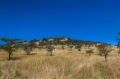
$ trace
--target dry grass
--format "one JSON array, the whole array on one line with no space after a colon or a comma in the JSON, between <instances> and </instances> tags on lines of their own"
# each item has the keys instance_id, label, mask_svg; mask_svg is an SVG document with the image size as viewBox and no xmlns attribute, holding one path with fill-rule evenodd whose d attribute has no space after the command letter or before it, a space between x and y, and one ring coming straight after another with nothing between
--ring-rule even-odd
<instances>
[{"instance_id":1,"label":"dry grass","mask_svg":"<svg viewBox=\"0 0 120 79\"><path fill-rule=\"evenodd\" d=\"M53 56L49 56L49 53L45 50L39 50L35 49L31 54L33 55L25 55L25 52L21 50L19 50L13 53L12 58L13 56L13 60L8 61L7 58L7 53L3 51L0 51L0 79L120 79L120 58L117 53L113 52L110 53L108 57L108 62L105 62L104 57L97 55L96 50L97 49L93 48L95 53L90 56L88 56L85 52L85 50L88 48L82 48L81 52L73 48L73 49L71 52L70 49L66 47L66 48L67 49L63 50L58 46L53 52ZM117 51L116 49L113 51Z\"/></svg>"}]
</instances>

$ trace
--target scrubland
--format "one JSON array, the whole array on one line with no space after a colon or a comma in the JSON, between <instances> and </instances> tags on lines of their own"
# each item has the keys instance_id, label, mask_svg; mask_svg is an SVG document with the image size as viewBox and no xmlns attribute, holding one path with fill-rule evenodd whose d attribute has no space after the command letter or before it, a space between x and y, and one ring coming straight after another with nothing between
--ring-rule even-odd
<instances>
[{"instance_id":1,"label":"scrubland","mask_svg":"<svg viewBox=\"0 0 120 79\"><path fill-rule=\"evenodd\" d=\"M120 57L118 53L117 52L118 49L115 47L113 47L113 51L108 55L108 61L106 62L104 58L104 56L100 56L98 55L98 51L94 48L96 47L90 48L94 50L94 53L90 56L84 51L88 49L86 47L82 47L81 51L78 51L78 50L74 48L71 50L68 48L67 47L63 50L60 46L56 46L56 48L57 49L53 50L53 56L49 56L49 53L44 49L38 50L40 49L34 49L31 53L30 55L26 55L26 53L21 49L17 50L17 51L12 53L12 60L7 60L8 56L7 53L1 50L0 53L0 79L120 79Z\"/></svg>"}]
</instances>

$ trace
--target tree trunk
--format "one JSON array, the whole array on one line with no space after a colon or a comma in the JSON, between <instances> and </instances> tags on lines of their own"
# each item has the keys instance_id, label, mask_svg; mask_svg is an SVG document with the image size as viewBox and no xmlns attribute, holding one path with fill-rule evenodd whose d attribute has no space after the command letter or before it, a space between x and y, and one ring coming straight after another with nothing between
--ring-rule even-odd
<instances>
[{"instance_id":1,"label":"tree trunk","mask_svg":"<svg viewBox=\"0 0 120 79\"><path fill-rule=\"evenodd\" d=\"M105 54L105 61L107 61L107 54Z\"/></svg>"},{"instance_id":2,"label":"tree trunk","mask_svg":"<svg viewBox=\"0 0 120 79\"><path fill-rule=\"evenodd\" d=\"M80 51L80 47L78 50Z\"/></svg>"},{"instance_id":3,"label":"tree trunk","mask_svg":"<svg viewBox=\"0 0 120 79\"><path fill-rule=\"evenodd\" d=\"M9 51L9 56L8 60L12 59L11 58L11 53Z\"/></svg>"},{"instance_id":4,"label":"tree trunk","mask_svg":"<svg viewBox=\"0 0 120 79\"><path fill-rule=\"evenodd\" d=\"M50 51L50 56L52 56L52 51Z\"/></svg>"}]
</instances>

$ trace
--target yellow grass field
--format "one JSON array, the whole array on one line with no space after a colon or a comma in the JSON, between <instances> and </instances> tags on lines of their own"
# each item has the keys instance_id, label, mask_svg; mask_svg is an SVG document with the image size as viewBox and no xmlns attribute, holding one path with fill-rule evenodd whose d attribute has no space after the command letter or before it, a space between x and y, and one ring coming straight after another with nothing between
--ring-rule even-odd
<instances>
[{"instance_id":1,"label":"yellow grass field","mask_svg":"<svg viewBox=\"0 0 120 79\"><path fill-rule=\"evenodd\" d=\"M12 60L8 61L7 58L8 58L8 54L6 52L2 51L0 51L0 79L120 79L120 57L117 52L118 49L115 47L113 47L113 51L108 55L108 61L106 62L104 58L104 56L100 56L99 57L98 52L94 47L90 49L94 49L94 53L90 56L84 52L88 49L84 47L83 47L81 51L76 50L78 49L73 48L73 50L71 50L68 48L66 47L63 51L60 46L56 46L56 48L57 49L53 50L53 56L49 56L49 53L44 49L41 50L35 49L31 52L31 55L26 55L26 53L22 50L20 49L12 54Z\"/></svg>"}]
</instances>

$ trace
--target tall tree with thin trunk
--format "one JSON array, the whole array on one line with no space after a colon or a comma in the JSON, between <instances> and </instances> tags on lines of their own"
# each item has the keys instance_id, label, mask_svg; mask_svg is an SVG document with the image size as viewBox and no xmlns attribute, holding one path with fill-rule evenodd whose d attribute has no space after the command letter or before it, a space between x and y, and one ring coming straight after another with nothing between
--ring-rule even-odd
<instances>
[{"instance_id":1,"label":"tall tree with thin trunk","mask_svg":"<svg viewBox=\"0 0 120 79\"><path fill-rule=\"evenodd\" d=\"M5 42L7 43L0 48L4 50L7 52L8 52L8 58L10 61L11 57L12 52L16 50L16 49L15 45L12 44L14 44L18 41L22 40L19 38L12 38L14 39L7 38L3 37L5 38L0 38L0 40Z\"/></svg>"}]
</instances>

